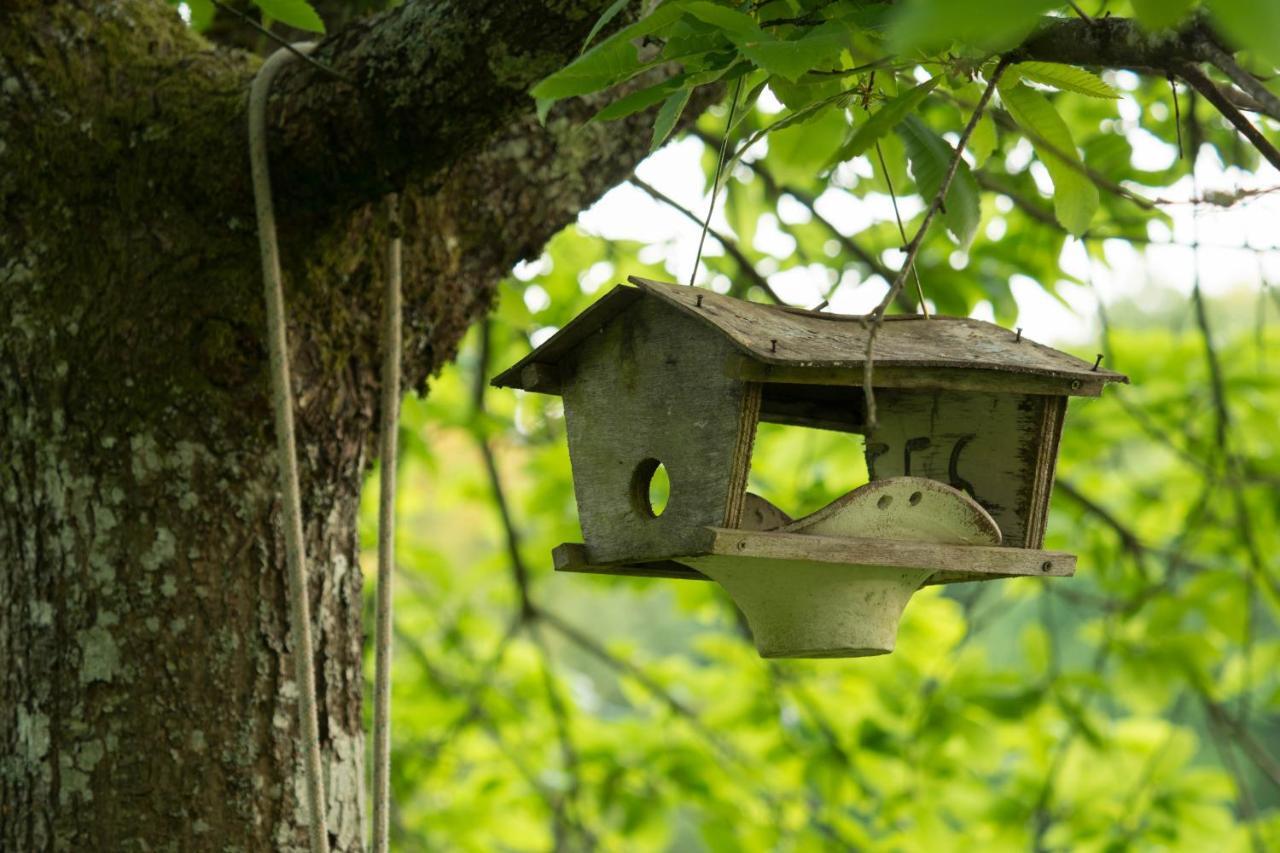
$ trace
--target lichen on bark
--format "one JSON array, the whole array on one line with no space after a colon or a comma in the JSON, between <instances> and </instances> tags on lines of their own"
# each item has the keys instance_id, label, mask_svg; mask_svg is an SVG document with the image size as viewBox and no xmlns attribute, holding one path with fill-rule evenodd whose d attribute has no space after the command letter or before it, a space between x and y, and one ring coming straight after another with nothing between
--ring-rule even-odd
<instances>
[{"instance_id":1,"label":"lichen on bark","mask_svg":"<svg viewBox=\"0 0 1280 853\"><path fill-rule=\"evenodd\" d=\"M247 88L259 60L195 37L162 0L48 3L14 0L0 8L0 461L0 820L0 850L299 850L306 844L296 722L256 246L243 131ZM336 850L357 850L362 836L361 587L354 523L376 422L378 283L383 229L372 204L379 192L402 180L406 230L406 383L417 388L454 354L462 333L488 309L497 281L633 167L647 149L646 115L608 126L577 127L592 105L568 106L540 127L523 88L575 52L605 0L543 4L503 0L478 11L464 4L415 2L336 34L321 54L376 90L354 94L295 69L272 102L296 395L330 825ZM449 92L470 99L468 109L444 109ZM359 124L391 115L396 126Z\"/></svg>"}]
</instances>

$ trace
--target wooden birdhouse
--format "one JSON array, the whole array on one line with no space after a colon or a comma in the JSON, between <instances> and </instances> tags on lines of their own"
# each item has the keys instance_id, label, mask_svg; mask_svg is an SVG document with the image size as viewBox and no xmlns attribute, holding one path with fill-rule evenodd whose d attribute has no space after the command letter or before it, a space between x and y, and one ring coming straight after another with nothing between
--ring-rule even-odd
<instances>
[{"instance_id":1,"label":"wooden birdhouse","mask_svg":"<svg viewBox=\"0 0 1280 853\"><path fill-rule=\"evenodd\" d=\"M951 317L888 316L876 336L873 366L878 425L869 432L862 383L868 331L864 318L752 303L699 289L632 278L633 286L619 285L494 381L494 385L562 395L583 544L562 544L553 554L560 571L717 580L748 618L758 649L765 657L831 657L879 654L893 650L899 617L911 594L922 585L1021 576L1073 575L1074 555L1041 550L1067 397L1099 395L1105 383L1128 379L984 321ZM746 488L758 422L863 434L870 482L798 521ZM650 501L650 484L661 468L669 478L669 499L659 513Z\"/></svg>"}]
</instances>

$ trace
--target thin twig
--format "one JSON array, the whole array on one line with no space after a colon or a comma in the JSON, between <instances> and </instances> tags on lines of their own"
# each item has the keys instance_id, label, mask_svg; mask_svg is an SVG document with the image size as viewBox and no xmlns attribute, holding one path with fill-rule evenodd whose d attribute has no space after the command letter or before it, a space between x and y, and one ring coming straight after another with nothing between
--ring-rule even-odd
<instances>
[{"instance_id":1,"label":"thin twig","mask_svg":"<svg viewBox=\"0 0 1280 853\"><path fill-rule=\"evenodd\" d=\"M1280 152L1247 117L1243 115L1217 85L1192 64L1185 64L1178 67L1177 72L1185 81L1215 107L1263 156L1273 166L1280 170Z\"/></svg>"},{"instance_id":2,"label":"thin twig","mask_svg":"<svg viewBox=\"0 0 1280 853\"><path fill-rule=\"evenodd\" d=\"M702 253L721 183L721 177L724 167L731 131L734 126L734 117L742 88L743 76L737 79L729 107L724 135L721 141L706 215L702 223L702 228L688 285L693 286L696 280L698 267L701 261Z\"/></svg>"},{"instance_id":3,"label":"thin twig","mask_svg":"<svg viewBox=\"0 0 1280 853\"><path fill-rule=\"evenodd\" d=\"M1280 121L1280 99L1250 73L1238 64L1233 56L1223 50L1208 36L1197 41L1197 53L1205 60L1220 70L1253 100L1260 112L1275 120Z\"/></svg>"},{"instance_id":4,"label":"thin twig","mask_svg":"<svg viewBox=\"0 0 1280 853\"><path fill-rule=\"evenodd\" d=\"M262 35L313 67L338 80L354 87L355 83L349 78L330 66L301 51L286 39L278 35L251 17L219 0L209 0L215 7L232 15L257 31Z\"/></svg>"},{"instance_id":5,"label":"thin twig","mask_svg":"<svg viewBox=\"0 0 1280 853\"><path fill-rule=\"evenodd\" d=\"M900 212L897 197L888 168L885 161L879 141L875 143L876 154L890 195L892 206L904 249L907 242L905 227ZM920 310L926 319L929 319L929 313L925 298L918 267L913 265L913 269Z\"/></svg>"},{"instance_id":6,"label":"thin twig","mask_svg":"<svg viewBox=\"0 0 1280 853\"><path fill-rule=\"evenodd\" d=\"M893 280L887 293L869 317L869 330L864 362L863 389L866 400L866 422L868 431L874 430L876 423L876 412L873 385L873 359L876 336L886 310L898 294L913 266L933 218L941 208L961 161L963 152L1004 71L1009 62L1003 58L997 65L978 103L974 109L959 139L951 161L937 192L926 209L920 225L914 237L906 247L906 256L902 267Z\"/></svg>"},{"instance_id":7,"label":"thin twig","mask_svg":"<svg viewBox=\"0 0 1280 853\"><path fill-rule=\"evenodd\" d=\"M733 259L742 271L751 279L752 283L761 288L772 301L778 304L786 304L772 288L768 282L755 268L735 241L714 229L709 228L707 233L715 239ZM701 221L695 213L641 179L633 175L630 179L631 183L657 200L671 207L695 223L701 225Z\"/></svg>"}]
</instances>

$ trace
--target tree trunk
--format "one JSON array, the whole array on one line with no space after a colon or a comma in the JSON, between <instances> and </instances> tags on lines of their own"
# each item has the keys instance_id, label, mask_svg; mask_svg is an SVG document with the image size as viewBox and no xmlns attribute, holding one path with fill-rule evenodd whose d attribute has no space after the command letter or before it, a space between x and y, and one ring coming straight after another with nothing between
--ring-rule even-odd
<instances>
[{"instance_id":1,"label":"tree trunk","mask_svg":"<svg viewBox=\"0 0 1280 853\"><path fill-rule=\"evenodd\" d=\"M188 31L161 0L10 2L0 12L0 681L0 850L284 850L304 847L306 818L264 345L264 317L246 152L244 106L256 58L213 46ZM290 316L329 826L335 850L357 850L362 841L361 584L355 529L359 492L376 435L378 282L383 233L374 202L384 190L406 186L406 381L417 387L454 353L464 329L487 309L497 280L635 165L647 146L646 116L610 126L576 127L585 112L555 114L544 129L532 118L527 85L572 56L605 2L527 3L505 0L462 12L456 4L412 3L335 36L317 55L361 83L358 92L298 64L285 73L272 106L275 162Z\"/></svg>"}]
</instances>

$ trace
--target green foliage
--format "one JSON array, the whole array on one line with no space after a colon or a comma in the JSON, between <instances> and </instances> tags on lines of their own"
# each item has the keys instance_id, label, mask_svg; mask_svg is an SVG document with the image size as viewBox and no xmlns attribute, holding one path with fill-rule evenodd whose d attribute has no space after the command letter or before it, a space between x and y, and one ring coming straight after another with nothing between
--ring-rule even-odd
<instances>
[{"instance_id":1,"label":"green foliage","mask_svg":"<svg viewBox=\"0 0 1280 853\"><path fill-rule=\"evenodd\" d=\"M897 125L897 130L905 145L913 177L921 196L932 198L940 192L946 172L956 155L953 148L915 116L908 116ZM944 214L948 227L960 245L965 248L972 241L980 222L979 197L978 189L967 164L961 160L945 197Z\"/></svg>"},{"instance_id":2,"label":"green foliage","mask_svg":"<svg viewBox=\"0 0 1280 853\"><path fill-rule=\"evenodd\" d=\"M1054 188L1054 208L1057 219L1072 234L1080 235L1086 231L1100 203L1097 187L1079 168L1082 162L1068 126L1046 97L1020 83L1002 81L999 91L1002 101L1020 127L1029 132L1031 143L1052 177Z\"/></svg>"},{"instance_id":3,"label":"green foliage","mask_svg":"<svg viewBox=\"0 0 1280 853\"><path fill-rule=\"evenodd\" d=\"M1109 308L1102 345L1108 366L1131 374L1134 384L1070 406L1046 547L1079 554L1076 578L930 587L911 601L894 655L861 661L760 661L730 603L713 584L554 575L549 550L581 538L558 398L489 389L476 409L476 387L630 274L672 280L675 261L656 247L602 239L573 226L554 238L537 264L504 282L494 315L422 399L405 402L394 734L396 849L798 850L1280 850L1280 786L1273 753L1280 738L1280 443L1275 290L1208 301L1218 370L1210 370L1204 335L1185 296L1158 289ZM804 278L817 298L869 291L900 262L903 239L886 207L892 186L910 237L952 162L959 137L990 80L990 49L1019 37L1051 3L906 1L894 4L784 0L762 3L612 4L580 58L533 90L544 101L611 90L599 121L655 109L655 143L667 138L698 87L743 84L733 128L721 106L697 120L708 186L725 133L732 150L720 194L726 232L755 276ZM1106 238L1157 243L1169 217L1128 197L1173 195L1195 157L1176 158L1174 113L1166 80L1024 63L1014 65L975 128L939 218L947 225L925 235L917 265L925 295L940 313L987 311L1012 326L1018 313L1010 282L1032 282L1051 297L1084 283L1063 269L1064 250L1107 264ZM797 515L817 509L867 478L860 437L762 425L749 487ZM1207 104L1182 98L1183 118L1193 109L1206 157L1251 169L1256 160ZM714 286L757 301L769 298L736 259L709 240L703 263ZM1111 6L1157 27L1184 20L1194 3L1134 3ZM376 510L372 488L362 515L369 549ZM1226 27L1228 3L1203 4ZM893 308L915 309L914 282Z\"/></svg>"},{"instance_id":4,"label":"green foliage","mask_svg":"<svg viewBox=\"0 0 1280 853\"><path fill-rule=\"evenodd\" d=\"M266 18L279 21L297 29L318 33L325 33L324 23L307 0L252 0Z\"/></svg>"}]
</instances>

